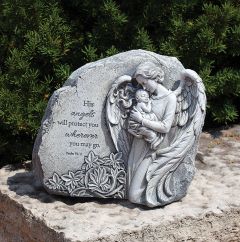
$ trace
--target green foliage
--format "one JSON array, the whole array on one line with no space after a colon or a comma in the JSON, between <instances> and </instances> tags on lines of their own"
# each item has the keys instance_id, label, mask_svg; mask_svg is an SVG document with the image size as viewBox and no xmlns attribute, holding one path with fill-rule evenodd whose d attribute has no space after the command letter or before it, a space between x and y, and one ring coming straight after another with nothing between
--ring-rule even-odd
<instances>
[{"instance_id":1,"label":"green foliage","mask_svg":"<svg viewBox=\"0 0 240 242\"><path fill-rule=\"evenodd\" d=\"M228 124L226 123L231 122L237 119L238 113L235 106L233 105L231 101L227 101L224 103L220 101L220 102L214 105L214 111L213 109L212 114L214 121L215 121L219 123L223 123Z\"/></svg>"},{"instance_id":2,"label":"green foliage","mask_svg":"<svg viewBox=\"0 0 240 242\"><path fill-rule=\"evenodd\" d=\"M70 74L70 66L68 63L67 54L72 45L71 34L71 28L67 25L65 20L61 17L62 13L61 8L55 3L44 1L27 1L3 1L1 8L0 24L3 35L0 43L2 55L4 56L1 62L0 89L0 125L1 123L0 135L2 139L1 151L0 155L6 159L17 160L21 157L26 158L25 154L30 154L31 150L28 148L36 134L38 128L49 97L54 89L59 88ZM9 151L10 146L15 150Z\"/></svg>"},{"instance_id":3,"label":"green foliage","mask_svg":"<svg viewBox=\"0 0 240 242\"><path fill-rule=\"evenodd\" d=\"M240 23L239 0L202 1L198 0L180 1L135 0L131 1L103 0L99 1L85 0L81 1L75 0L48 0L1 0L0 5L0 117L0 160L17 161L23 159L30 158L33 141L35 137L48 100L53 91L61 86L73 70L86 63L124 51L139 48L157 52L164 55L169 55L178 57L185 67L194 69L200 74L205 83L208 100L207 125L229 124L239 120L240 84Z\"/></svg>"}]
</instances>

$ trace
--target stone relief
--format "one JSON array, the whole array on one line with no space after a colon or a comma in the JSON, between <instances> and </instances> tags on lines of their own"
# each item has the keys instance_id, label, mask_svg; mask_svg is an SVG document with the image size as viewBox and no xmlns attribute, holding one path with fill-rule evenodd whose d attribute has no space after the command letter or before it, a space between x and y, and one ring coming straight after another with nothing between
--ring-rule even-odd
<instances>
[{"instance_id":1,"label":"stone relief","mask_svg":"<svg viewBox=\"0 0 240 242\"><path fill-rule=\"evenodd\" d=\"M66 174L60 175L55 172L52 177L48 179L45 183L48 189L66 193L71 196L94 197L104 197L125 198L126 171L125 168L121 153L111 154L106 157L100 157L90 150L88 156L84 157L84 162L79 170L75 171L70 171Z\"/></svg>"},{"instance_id":2,"label":"stone relief","mask_svg":"<svg viewBox=\"0 0 240 242\"><path fill-rule=\"evenodd\" d=\"M196 72L184 68L177 58L159 55L155 53L142 50L132 50L85 65L74 71L62 87L54 92L48 103L33 149L33 166L36 182L44 186L49 193L60 195L78 197L94 197L127 199L133 203L146 205L150 207L161 206L177 201L184 197L195 173L194 161L197 151L197 145L205 117L206 99L203 82Z\"/></svg>"},{"instance_id":3,"label":"stone relief","mask_svg":"<svg viewBox=\"0 0 240 242\"><path fill-rule=\"evenodd\" d=\"M201 132L204 121L206 108L206 99L204 86L202 80L196 72L187 68L181 72L181 79L175 82L173 90L169 90L162 84L165 76L162 66L148 61L138 65L133 76L123 75L116 79L108 93L106 107L106 118L113 142L117 151L122 153L127 165L127 196L130 201L134 203L146 205L150 207L161 206L180 199L184 196L191 180L194 174L191 170L184 175L181 164L185 163L186 165L194 162L199 136Z\"/></svg>"}]
</instances>

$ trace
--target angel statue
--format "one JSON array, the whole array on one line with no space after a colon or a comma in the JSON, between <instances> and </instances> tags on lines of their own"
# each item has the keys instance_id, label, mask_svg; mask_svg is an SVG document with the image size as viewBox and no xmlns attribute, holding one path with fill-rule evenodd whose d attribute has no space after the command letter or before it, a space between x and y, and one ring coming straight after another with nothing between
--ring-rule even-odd
<instances>
[{"instance_id":1,"label":"angel statue","mask_svg":"<svg viewBox=\"0 0 240 242\"><path fill-rule=\"evenodd\" d=\"M150 62L143 62L137 66L133 77L126 75L119 77L112 85L107 97L106 110L107 122L115 147L118 152L122 152L124 160L126 161L128 181L127 182L127 197L132 203L142 204L152 207L165 205L178 200L185 196L188 187L193 177L195 170L193 164L197 150L197 145L204 121L205 115L206 102L205 89L202 80L195 71L188 69L182 70L180 80L176 80L173 90L169 90L163 85L165 74L161 65Z\"/></svg>"}]
</instances>

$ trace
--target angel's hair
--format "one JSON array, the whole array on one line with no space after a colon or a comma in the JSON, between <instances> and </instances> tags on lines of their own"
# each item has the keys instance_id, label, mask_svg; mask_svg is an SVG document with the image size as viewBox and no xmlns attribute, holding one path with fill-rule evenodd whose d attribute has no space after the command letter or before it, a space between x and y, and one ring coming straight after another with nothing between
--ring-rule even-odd
<instances>
[{"instance_id":1,"label":"angel's hair","mask_svg":"<svg viewBox=\"0 0 240 242\"><path fill-rule=\"evenodd\" d=\"M147 93L149 98L149 93L143 89L140 89L136 91L135 96L135 97L137 101L140 100L141 100L141 95L140 97L141 93Z\"/></svg>"},{"instance_id":2,"label":"angel's hair","mask_svg":"<svg viewBox=\"0 0 240 242\"><path fill-rule=\"evenodd\" d=\"M164 71L159 67L153 63L151 62L144 62L137 66L134 76L135 79L138 75L140 75L146 79L150 79L156 81L158 83L162 83L164 79Z\"/></svg>"}]
</instances>

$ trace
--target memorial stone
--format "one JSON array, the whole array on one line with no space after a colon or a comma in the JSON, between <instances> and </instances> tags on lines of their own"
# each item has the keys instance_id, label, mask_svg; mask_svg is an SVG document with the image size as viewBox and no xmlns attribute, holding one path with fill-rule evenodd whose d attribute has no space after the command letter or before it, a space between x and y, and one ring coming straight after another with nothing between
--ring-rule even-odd
<instances>
[{"instance_id":1,"label":"memorial stone","mask_svg":"<svg viewBox=\"0 0 240 242\"><path fill-rule=\"evenodd\" d=\"M178 200L185 196L195 171L194 162L197 150L197 145L203 124L205 115L206 98L202 81L196 72L185 68L175 57L162 56L152 52L140 50L132 50L85 65L72 73L62 88L55 91L49 100L33 150L33 167L36 179L49 193L75 197L91 197L128 199L134 203L146 205L150 207L161 206Z\"/></svg>"}]
</instances>

